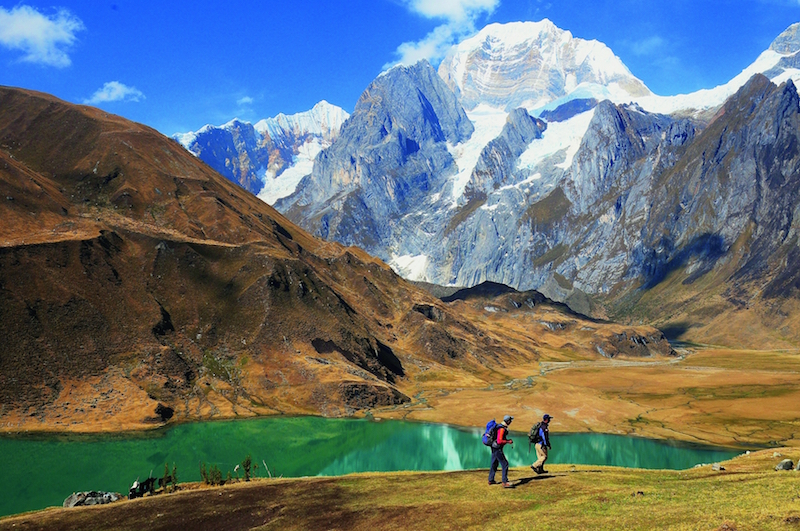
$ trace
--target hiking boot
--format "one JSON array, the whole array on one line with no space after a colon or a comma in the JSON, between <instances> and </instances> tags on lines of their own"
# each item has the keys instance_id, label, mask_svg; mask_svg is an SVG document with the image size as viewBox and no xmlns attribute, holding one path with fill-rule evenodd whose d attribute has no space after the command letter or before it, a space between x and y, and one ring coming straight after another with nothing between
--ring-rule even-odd
<instances>
[{"instance_id":1,"label":"hiking boot","mask_svg":"<svg viewBox=\"0 0 800 531\"><path fill-rule=\"evenodd\" d=\"M532 467L534 466L530 467L538 474L542 474L545 473L543 467Z\"/></svg>"},{"instance_id":2,"label":"hiking boot","mask_svg":"<svg viewBox=\"0 0 800 531\"><path fill-rule=\"evenodd\" d=\"M545 474L550 473L542 467L540 467L540 472L541 474Z\"/></svg>"},{"instance_id":3,"label":"hiking boot","mask_svg":"<svg viewBox=\"0 0 800 531\"><path fill-rule=\"evenodd\" d=\"M511 488L513 487L511 483L507 482L502 483L502 484L504 488Z\"/></svg>"},{"instance_id":4,"label":"hiking boot","mask_svg":"<svg viewBox=\"0 0 800 531\"><path fill-rule=\"evenodd\" d=\"M489 480L488 483L488 485L493 485L497 484L497 482L493 480Z\"/></svg>"}]
</instances>

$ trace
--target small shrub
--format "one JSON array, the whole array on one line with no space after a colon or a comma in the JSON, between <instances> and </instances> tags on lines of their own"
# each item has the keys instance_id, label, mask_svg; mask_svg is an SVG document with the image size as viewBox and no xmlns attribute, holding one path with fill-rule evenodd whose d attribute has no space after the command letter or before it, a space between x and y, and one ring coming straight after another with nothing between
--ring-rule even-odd
<instances>
[{"instance_id":1,"label":"small shrub","mask_svg":"<svg viewBox=\"0 0 800 531\"><path fill-rule=\"evenodd\" d=\"M201 477L202 479L205 484L210 484L209 477L206 467L206 464L203 462L201 462L200 471Z\"/></svg>"},{"instance_id":2,"label":"small shrub","mask_svg":"<svg viewBox=\"0 0 800 531\"><path fill-rule=\"evenodd\" d=\"M241 464L244 472L244 477L245 481L250 481L251 472L252 464L252 459L249 453Z\"/></svg>"}]
</instances>

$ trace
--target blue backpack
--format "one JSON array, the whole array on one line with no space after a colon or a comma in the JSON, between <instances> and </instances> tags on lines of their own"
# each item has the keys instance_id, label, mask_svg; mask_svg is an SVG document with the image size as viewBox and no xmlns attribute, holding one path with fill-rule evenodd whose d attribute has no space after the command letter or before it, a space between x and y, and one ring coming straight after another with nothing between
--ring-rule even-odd
<instances>
[{"instance_id":1,"label":"blue backpack","mask_svg":"<svg viewBox=\"0 0 800 531\"><path fill-rule=\"evenodd\" d=\"M496 441L497 437L497 431L500 425L496 422L494 418L487 423L485 432L482 437L483 444L487 446L491 446Z\"/></svg>"}]
</instances>

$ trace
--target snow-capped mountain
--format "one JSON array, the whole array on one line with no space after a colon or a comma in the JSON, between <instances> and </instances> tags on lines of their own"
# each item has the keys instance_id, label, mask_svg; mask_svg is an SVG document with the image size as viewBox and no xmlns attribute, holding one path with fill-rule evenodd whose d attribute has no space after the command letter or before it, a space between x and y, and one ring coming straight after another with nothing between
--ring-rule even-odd
<instances>
[{"instance_id":1,"label":"snow-capped mountain","mask_svg":"<svg viewBox=\"0 0 800 531\"><path fill-rule=\"evenodd\" d=\"M261 120L254 125L235 119L221 126L207 125L195 132L179 133L174 136L184 147L229 179L241 185L270 204L292 193L301 179L311 173L314 159L321 150L331 145L349 114L344 110L325 101L321 101L308 111L290 115L280 114L276 117Z\"/></svg>"},{"instance_id":2,"label":"snow-capped mountain","mask_svg":"<svg viewBox=\"0 0 800 531\"><path fill-rule=\"evenodd\" d=\"M588 313L591 306L587 294L607 302L636 300L636 286L654 287L676 270L688 284L704 275L757 275L752 271L767 271L774 252L791 253L783 242L795 233L793 220L800 201L794 183L800 181L797 91L791 80L800 78L800 24L789 28L751 65L727 84L694 94L664 97L652 94L603 43L580 39L547 22L492 25L454 48L436 72L426 61L410 67L396 67L379 75L361 96L352 114L326 149L307 142L308 154L294 147L291 156L296 173L286 170L270 183L287 183L275 207L314 234L350 245L357 245L386 261L406 278L448 285L470 286L489 280L524 290L535 289ZM232 126L229 144L243 147L222 153L235 165L253 160L243 125ZM251 126L255 135L280 139L279 130ZM269 168L266 162L257 160L254 166Z\"/></svg>"},{"instance_id":3,"label":"snow-capped mountain","mask_svg":"<svg viewBox=\"0 0 800 531\"><path fill-rule=\"evenodd\" d=\"M800 81L800 22L790 26L775 39L768 49L761 53L758 58L740 73L728 82L713 88L700 90L692 93L672 96L660 96L654 95L637 98L635 101L644 108L650 111L659 113L692 112L714 109L722 105L726 99L732 96L756 74L762 74L778 85L790 79L796 84Z\"/></svg>"},{"instance_id":4,"label":"snow-capped mountain","mask_svg":"<svg viewBox=\"0 0 800 531\"><path fill-rule=\"evenodd\" d=\"M561 301L585 292L603 297L623 293L632 286L653 283L672 267L686 267L687 275L708 273L746 231L741 214L757 202L752 194L735 211L697 205L689 194L677 204L693 213L685 217L663 210L670 201L660 195L664 181L687 191L684 180L693 178L682 165L696 148L720 137L707 122L711 114L730 96L744 92L743 98L767 98L757 113L759 120L792 101L793 83L782 91L761 77L773 89L756 90L747 80L760 71L779 83L797 75L798 27L786 30L756 62L724 87L693 95L668 98L651 94L603 44L578 39L546 22L491 26L454 48L434 77L427 63L393 69L379 76L362 96L353 115L331 147L320 154L309 177L275 206L315 234L362 247L389 262L404 277L441 284L470 286L489 279L523 289L539 289ZM755 181L753 157L767 144L784 142L773 132L758 141L742 136L741 146L756 142L748 154L732 147L728 152L737 157L735 190ZM754 107L719 111L749 123L756 119ZM714 194L727 197L732 191L720 189L705 196L712 206ZM674 115L652 112L652 107L682 112ZM705 184L700 180L693 190L698 195ZM655 238L655 234L671 234L669 241ZM680 218L683 232L671 223Z\"/></svg>"},{"instance_id":5,"label":"snow-capped mountain","mask_svg":"<svg viewBox=\"0 0 800 531\"><path fill-rule=\"evenodd\" d=\"M468 112L482 104L508 111L518 107L534 110L577 92L607 95L606 99L627 101L652 94L648 88L628 70L622 62L606 45L595 40L589 41L573 37L570 32L560 29L547 19L540 22L522 22L488 25L476 35L453 47L439 67L439 74L456 94Z\"/></svg>"}]
</instances>

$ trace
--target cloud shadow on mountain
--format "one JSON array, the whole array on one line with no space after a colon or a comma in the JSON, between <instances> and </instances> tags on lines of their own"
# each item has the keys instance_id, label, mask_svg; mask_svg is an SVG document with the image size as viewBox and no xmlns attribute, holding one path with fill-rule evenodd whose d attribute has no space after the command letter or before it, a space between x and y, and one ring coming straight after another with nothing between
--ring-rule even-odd
<instances>
[{"instance_id":1,"label":"cloud shadow on mountain","mask_svg":"<svg viewBox=\"0 0 800 531\"><path fill-rule=\"evenodd\" d=\"M664 262L660 261L656 253L652 250L652 261L645 269L645 280L644 289L650 289L658 285L673 272L687 266L694 258L700 262L682 283L686 285L691 284L711 270L719 259L724 256L727 251L723 239L720 235L706 233L696 237L692 242L675 253L672 258ZM661 241L661 246L668 249L667 254L672 254L673 244L672 240Z\"/></svg>"}]
</instances>

